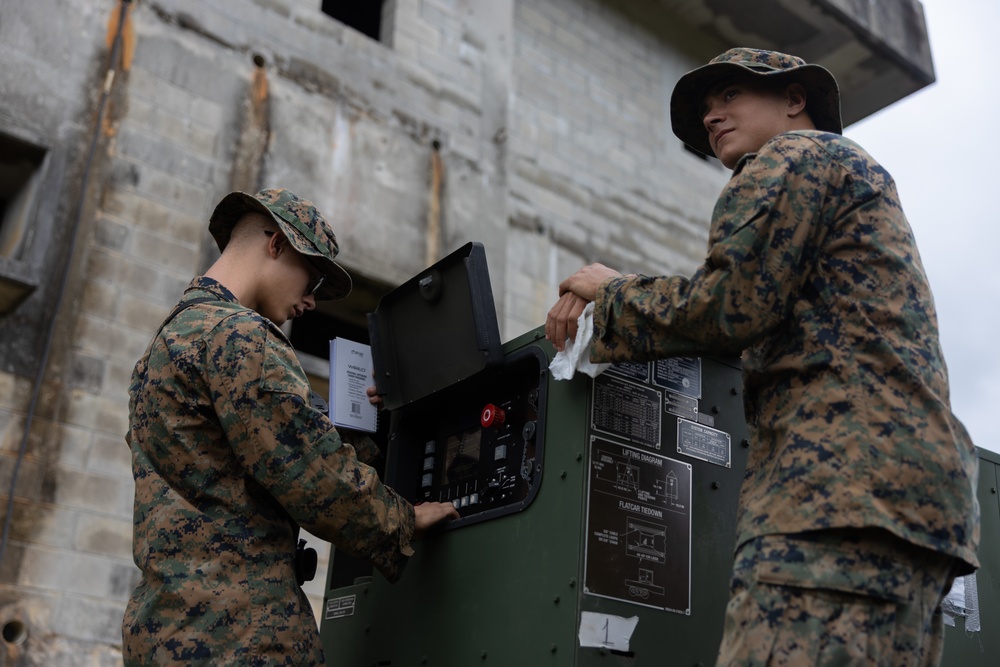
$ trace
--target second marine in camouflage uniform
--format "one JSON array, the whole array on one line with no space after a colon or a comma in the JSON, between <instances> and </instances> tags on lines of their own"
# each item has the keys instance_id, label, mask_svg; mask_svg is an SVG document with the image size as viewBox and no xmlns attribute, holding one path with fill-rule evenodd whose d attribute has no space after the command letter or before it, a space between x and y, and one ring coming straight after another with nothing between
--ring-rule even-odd
<instances>
[{"instance_id":1,"label":"second marine in camouflage uniform","mask_svg":"<svg viewBox=\"0 0 1000 667\"><path fill-rule=\"evenodd\" d=\"M742 354L745 410L752 444L740 497L733 578L719 665L937 664L944 636L937 608L953 577L978 567L979 508L975 493L979 460L967 432L952 413L933 300L912 234L891 176L859 146L841 135L838 88L830 72L786 54L738 47L684 76L676 86L671 100L673 130L682 140L707 154L715 153L733 173L714 206L705 263L690 277L623 276L599 264L585 267L562 283L560 300L548 315L547 335L557 344L587 300L595 301L591 361L645 360L702 353Z\"/></svg>"},{"instance_id":2,"label":"second marine in camouflage uniform","mask_svg":"<svg viewBox=\"0 0 1000 667\"><path fill-rule=\"evenodd\" d=\"M909 542L976 564L979 511L972 489L977 477L977 457L965 430L950 412L947 380L929 288L891 176L858 146L840 135L814 131L781 134L741 162L719 198L712 218L707 261L691 278L625 277L609 279L597 293L592 360L652 359L701 351L743 353L745 409L752 445L742 492L737 543L764 535L846 527L880 527Z\"/></svg>"}]
</instances>

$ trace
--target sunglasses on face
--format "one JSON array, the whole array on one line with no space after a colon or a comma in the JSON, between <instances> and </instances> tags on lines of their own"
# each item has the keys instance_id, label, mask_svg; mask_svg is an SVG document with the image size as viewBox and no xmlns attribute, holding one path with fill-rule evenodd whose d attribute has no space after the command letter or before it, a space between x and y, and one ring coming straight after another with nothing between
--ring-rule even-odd
<instances>
[{"instance_id":1,"label":"sunglasses on face","mask_svg":"<svg viewBox=\"0 0 1000 667\"><path fill-rule=\"evenodd\" d=\"M324 283L325 279L325 275L320 275L312 281L307 286L305 294L307 296L311 295L315 295L316 293Z\"/></svg>"}]
</instances>

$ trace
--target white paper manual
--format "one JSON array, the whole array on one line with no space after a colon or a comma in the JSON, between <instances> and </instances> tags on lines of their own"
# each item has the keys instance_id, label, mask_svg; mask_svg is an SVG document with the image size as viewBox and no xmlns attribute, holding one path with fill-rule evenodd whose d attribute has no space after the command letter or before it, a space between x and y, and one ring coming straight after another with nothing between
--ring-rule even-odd
<instances>
[{"instance_id":1,"label":"white paper manual","mask_svg":"<svg viewBox=\"0 0 1000 667\"><path fill-rule=\"evenodd\" d=\"M336 338L330 341L330 396L329 400L330 418L336 426L367 432L374 432L377 428L377 408L369 402L366 390L374 382L372 373L373 369L370 345L342 338Z\"/></svg>"}]
</instances>

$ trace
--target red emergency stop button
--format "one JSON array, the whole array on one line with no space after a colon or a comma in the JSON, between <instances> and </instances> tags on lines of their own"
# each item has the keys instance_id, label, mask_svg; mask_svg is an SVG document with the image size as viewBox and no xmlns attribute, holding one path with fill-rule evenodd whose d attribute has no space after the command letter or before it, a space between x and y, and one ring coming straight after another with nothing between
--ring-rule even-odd
<instances>
[{"instance_id":1,"label":"red emergency stop button","mask_svg":"<svg viewBox=\"0 0 1000 667\"><path fill-rule=\"evenodd\" d=\"M481 424L485 429L493 426L499 427L505 420L505 410L504 410L493 404L487 404L483 409L481 415Z\"/></svg>"}]
</instances>

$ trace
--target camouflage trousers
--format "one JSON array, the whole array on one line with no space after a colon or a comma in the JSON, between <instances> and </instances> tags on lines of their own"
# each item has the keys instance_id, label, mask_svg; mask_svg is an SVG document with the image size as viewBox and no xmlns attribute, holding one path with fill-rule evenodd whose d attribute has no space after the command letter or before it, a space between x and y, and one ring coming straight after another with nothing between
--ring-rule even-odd
<instances>
[{"instance_id":1,"label":"camouflage trousers","mask_svg":"<svg viewBox=\"0 0 1000 667\"><path fill-rule=\"evenodd\" d=\"M931 666L939 664L944 642L943 621L939 607L954 578L951 557L914 546L881 530L839 530L783 536L766 536L749 541L737 551L717 667L780 665L791 667L820 665Z\"/></svg>"}]
</instances>

